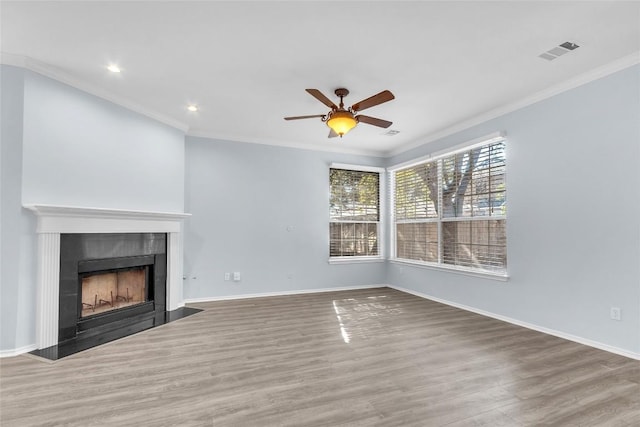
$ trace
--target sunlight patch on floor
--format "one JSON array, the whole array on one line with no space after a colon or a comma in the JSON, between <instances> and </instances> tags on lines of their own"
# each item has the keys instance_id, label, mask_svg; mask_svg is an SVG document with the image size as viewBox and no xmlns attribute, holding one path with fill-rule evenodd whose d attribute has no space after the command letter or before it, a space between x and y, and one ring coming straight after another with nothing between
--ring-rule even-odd
<instances>
[{"instance_id":1,"label":"sunlight patch on floor","mask_svg":"<svg viewBox=\"0 0 640 427\"><path fill-rule=\"evenodd\" d=\"M333 301L333 305L340 327L341 335L344 341L344 342L348 344L350 342L350 338L348 333L347 332L343 323L342 320L340 313L341 309L337 306L336 301L336 300Z\"/></svg>"}]
</instances>

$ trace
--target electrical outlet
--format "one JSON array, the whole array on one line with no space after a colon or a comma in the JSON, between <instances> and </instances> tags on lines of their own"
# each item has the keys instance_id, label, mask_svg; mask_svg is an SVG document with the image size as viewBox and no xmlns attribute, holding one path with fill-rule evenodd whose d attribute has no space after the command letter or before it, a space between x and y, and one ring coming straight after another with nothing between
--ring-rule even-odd
<instances>
[{"instance_id":1,"label":"electrical outlet","mask_svg":"<svg viewBox=\"0 0 640 427\"><path fill-rule=\"evenodd\" d=\"M621 319L621 308L617 307L611 307L610 312L610 316L612 320L615 320L620 321Z\"/></svg>"},{"instance_id":2,"label":"electrical outlet","mask_svg":"<svg viewBox=\"0 0 640 427\"><path fill-rule=\"evenodd\" d=\"M241 277L240 272L234 272L233 275L233 280L236 281L240 281L241 279Z\"/></svg>"},{"instance_id":3,"label":"electrical outlet","mask_svg":"<svg viewBox=\"0 0 640 427\"><path fill-rule=\"evenodd\" d=\"M224 279L225 281L229 281L231 278L231 274L227 272L225 273L224 274Z\"/></svg>"}]
</instances>

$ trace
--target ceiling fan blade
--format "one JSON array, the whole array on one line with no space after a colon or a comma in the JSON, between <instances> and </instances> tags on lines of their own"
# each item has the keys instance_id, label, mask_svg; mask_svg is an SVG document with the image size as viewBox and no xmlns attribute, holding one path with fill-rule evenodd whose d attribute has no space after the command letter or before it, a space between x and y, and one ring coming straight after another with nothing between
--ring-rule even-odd
<instances>
[{"instance_id":1,"label":"ceiling fan blade","mask_svg":"<svg viewBox=\"0 0 640 427\"><path fill-rule=\"evenodd\" d=\"M329 138L333 138L339 136L333 129L331 129L329 134L328 137Z\"/></svg>"},{"instance_id":2,"label":"ceiling fan blade","mask_svg":"<svg viewBox=\"0 0 640 427\"><path fill-rule=\"evenodd\" d=\"M319 115L312 115L300 116L286 117L283 119L288 120L295 120L302 119L315 118L319 117L321 118L325 116L326 115L321 114Z\"/></svg>"},{"instance_id":3,"label":"ceiling fan blade","mask_svg":"<svg viewBox=\"0 0 640 427\"><path fill-rule=\"evenodd\" d=\"M351 107L355 112L360 111L380 104L395 99L394 95L390 91L386 90L379 93L359 102L355 104Z\"/></svg>"},{"instance_id":4,"label":"ceiling fan blade","mask_svg":"<svg viewBox=\"0 0 640 427\"><path fill-rule=\"evenodd\" d=\"M392 125L392 122L377 118L376 118L369 116L363 115L359 115L355 117L358 122L365 123L376 126L384 128L387 128Z\"/></svg>"},{"instance_id":5,"label":"ceiling fan blade","mask_svg":"<svg viewBox=\"0 0 640 427\"><path fill-rule=\"evenodd\" d=\"M324 104L334 110L337 110L338 108L334 103L318 90L316 89L306 89L306 91L317 99Z\"/></svg>"}]
</instances>

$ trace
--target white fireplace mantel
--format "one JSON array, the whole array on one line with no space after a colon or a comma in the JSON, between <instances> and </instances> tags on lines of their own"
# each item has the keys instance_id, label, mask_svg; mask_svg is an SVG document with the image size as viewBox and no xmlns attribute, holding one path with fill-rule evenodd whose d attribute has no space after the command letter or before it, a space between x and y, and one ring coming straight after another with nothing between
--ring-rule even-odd
<instances>
[{"instance_id":1,"label":"white fireplace mantel","mask_svg":"<svg viewBox=\"0 0 640 427\"><path fill-rule=\"evenodd\" d=\"M41 349L58 344L59 277L60 273L60 235L66 233L167 233L167 310L174 310L184 305L182 287L182 220L191 215L186 213L151 212L145 211L33 204L23 206L34 212L37 217L38 251L38 305L36 325L37 347Z\"/></svg>"},{"instance_id":2,"label":"white fireplace mantel","mask_svg":"<svg viewBox=\"0 0 640 427\"><path fill-rule=\"evenodd\" d=\"M192 215L185 213L174 213L113 209L31 204L23 206L34 212L38 218L37 233L47 233L51 232L64 233L92 233L115 232L180 232L181 221Z\"/></svg>"}]
</instances>

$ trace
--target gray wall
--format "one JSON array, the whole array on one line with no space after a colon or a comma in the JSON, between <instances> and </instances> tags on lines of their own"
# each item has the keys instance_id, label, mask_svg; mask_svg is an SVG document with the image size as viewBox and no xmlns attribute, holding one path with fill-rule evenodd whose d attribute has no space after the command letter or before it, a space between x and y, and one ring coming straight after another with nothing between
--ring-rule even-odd
<instances>
[{"instance_id":1,"label":"gray wall","mask_svg":"<svg viewBox=\"0 0 640 427\"><path fill-rule=\"evenodd\" d=\"M180 131L91 95L35 73L3 64L0 68L2 88L2 141L1 160L2 172L0 234L2 260L0 278L0 351L19 349L35 343L36 248L36 219L31 212L22 208L23 204L46 204L174 212L184 212L184 133Z\"/></svg>"},{"instance_id":2,"label":"gray wall","mask_svg":"<svg viewBox=\"0 0 640 427\"><path fill-rule=\"evenodd\" d=\"M184 133L101 99L34 73L28 73L25 82L23 154L23 182L22 199L25 204L34 203L156 211L182 212L184 204Z\"/></svg>"},{"instance_id":3,"label":"gray wall","mask_svg":"<svg viewBox=\"0 0 640 427\"><path fill-rule=\"evenodd\" d=\"M23 115L23 95L25 71L21 68L0 65L1 102L0 109L0 286L0 350L20 348L33 344L34 335L35 315L33 311L33 302L35 298L35 280L36 274L34 260L36 255L35 218L24 210L21 202Z\"/></svg>"},{"instance_id":4,"label":"gray wall","mask_svg":"<svg viewBox=\"0 0 640 427\"><path fill-rule=\"evenodd\" d=\"M186 221L184 273L186 277L184 295L186 299L297 291L384 283L385 263L328 265L329 187L329 163L336 162L378 166L383 159L245 143L229 142L200 138L186 137L186 211L194 215ZM241 282L224 281L224 272L241 271Z\"/></svg>"},{"instance_id":5,"label":"gray wall","mask_svg":"<svg viewBox=\"0 0 640 427\"><path fill-rule=\"evenodd\" d=\"M511 278L507 283L398 264L389 264L387 280L393 285L524 322L584 338L640 354L640 97L640 66L635 66L509 114L387 160L391 165L501 130L507 132L508 252L508 271ZM622 308L622 321L610 320L609 311L612 306Z\"/></svg>"}]
</instances>

